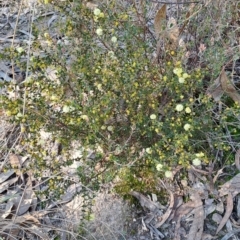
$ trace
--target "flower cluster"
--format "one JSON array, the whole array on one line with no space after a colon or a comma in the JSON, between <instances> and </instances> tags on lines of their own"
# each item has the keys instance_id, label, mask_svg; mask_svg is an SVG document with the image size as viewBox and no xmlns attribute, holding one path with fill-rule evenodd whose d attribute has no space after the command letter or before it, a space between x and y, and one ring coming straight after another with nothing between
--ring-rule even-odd
<instances>
[{"instance_id":1,"label":"flower cluster","mask_svg":"<svg viewBox=\"0 0 240 240\"><path fill-rule=\"evenodd\" d=\"M202 162L201 159L202 158L205 156L203 152L199 152L201 153L196 153L195 156L197 157L192 160L192 164L195 166L200 166Z\"/></svg>"},{"instance_id":2,"label":"flower cluster","mask_svg":"<svg viewBox=\"0 0 240 240\"><path fill-rule=\"evenodd\" d=\"M99 22L99 20L104 18L105 16L105 15L99 8L95 8L93 12L94 14L94 20L95 22ZM102 27L100 26L95 30L97 31L95 31L98 36L102 36L104 32ZM118 39L117 38L116 36L112 36L111 38L111 42L115 44L116 44Z\"/></svg>"},{"instance_id":3,"label":"flower cluster","mask_svg":"<svg viewBox=\"0 0 240 240\"><path fill-rule=\"evenodd\" d=\"M184 83L186 79L190 77L190 75L186 73L183 73L183 69L179 67L173 69L173 73L178 76L178 79L179 83Z\"/></svg>"}]
</instances>

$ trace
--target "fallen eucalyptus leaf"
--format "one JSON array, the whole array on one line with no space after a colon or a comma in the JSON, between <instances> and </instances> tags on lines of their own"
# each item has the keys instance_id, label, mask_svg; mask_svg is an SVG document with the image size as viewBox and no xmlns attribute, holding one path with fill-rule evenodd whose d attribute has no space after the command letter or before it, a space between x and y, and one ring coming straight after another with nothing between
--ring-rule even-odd
<instances>
[{"instance_id":1,"label":"fallen eucalyptus leaf","mask_svg":"<svg viewBox=\"0 0 240 240\"><path fill-rule=\"evenodd\" d=\"M154 24L155 32L157 40L159 39L160 35L160 34L162 31L164 26L166 26L166 4L164 4L158 11L156 15L154 20Z\"/></svg>"},{"instance_id":2,"label":"fallen eucalyptus leaf","mask_svg":"<svg viewBox=\"0 0 240 240\"><path fill-rule=\"evenodd\" d=\"M225 214L219 225L217 229L216 234L220 233L219 232L224 226L227 222L228 221L233 209L233 197L231 193L229 192L227 199L227 204Z\"/></svg>"},{"instance_id":3,"label":"fallen eucalyptus leaf","mask_svg":"<svg viewBox=\"0 0 240 240\"><path fill-rule=\"evenodd\" d=\"M237 199L237 215L239 219L240 217L240 197L238 194Z\"/></svg>"},{"instance_id":4,"label":"fallen eucalyptus leaf","mask_svg":"<svg viewBox=\"0 0 240 240\"><path fill-rule=\"evenodd\" d=\"M221 240L228 240L229 239L236 234L240 232L240 229L236 229L238 230L235 230L231 232L226 234Z\"/></svg>"},{"instance_id":5,"label":"fallen eucalyptus leaf","mask_svg":"<svg viewBox=\"0 0 240 240\"><path fill-rule=\"evenodd\" d=\"M235 164L238 170L240 170L240 149L238 149L235 154Z\"/></svg>"},{"instance_id":6,"label":"fallen eucalyptus leaf","mask_svg":"<svg viewBox=\"0 0 240 240\"><path fill-rule=\"evenodd\" d=\"M182 217L186 215L191 212L194 208L195 203L192 201L190 201L180 206L176 211L172 221L175 222L176 222L176 224L174 236L174 240L180 240L181 221Z\"/></svg>"},{"instance_id":7,"label":"fallen eucalyptus leaf","mask_svg":"<svg viewBox=\"0 0 240 240\"><path fill-rule=\"evenodd\" d=\"M15 154L10 154L9 157L9 161L12 168L16 168L17 166L17 168L21 168L21 160L19 156Z\"/></svg>"},{"instance_id":8,"label":"fallen eucalyptus leaf","mask_svg":"<svg viewBox=\"0 0 240 240\"><path fill-rule=\"evenodd\" d=\"M162 217L161 215L161 219L160 222L159 222L154 226L157 228L161 227L166 221L169 217L173 209L174 203L174 196L172 192L170 191L169 190L170 196L170 201L169 206L167 210L163 215Z\"/></svg>"},{"instance_id":9,"label":"fallen eucalyptus leaf","mask_svg":"<svg viewBox=\"0 0 240 240\"><path fill-rule=\"evenodd\" d=\"M0 203L2 203L8 200L14 198L12 197L16 197L19 195L10 194L6 194L8 195L1 196L0 199Z\"/></svg>"},{"instance_id":10,"label":"fallen eucalyptus leaf","mask_svg":"<svg viewBox=\"0 0 240 240\"><path fill-rule=\"evenodd\" d=\"M230 193L231 193L234 198L239 192L240 194L240 183L239 185L240 179L240 173L239 173L230 180L222 185L220 189L219 190L219 196L221 197Z\"/></svg>"},{"instance_id":11,"label":"fallen eucalyptus leaf","mask_svg":"<svg viewBox=\"0 0 240 240\"><path fill-rule=\"evenodd\" d=\"M16 177L11 179L5 182L0 185L0 193L1 193L9 188L9 186L10 186L15 183L18 179L19 177L18 176Z\"/></svg>"},{"instance_id":12,"label":"fallen eucalyptus leaf","mask_svg":"<svg viewBox=\"0 0 240 240\"><path fill-rule=\"evenodd\" d=\"M131 191L130 194L131 195L137 198L138 199L140 203L143 208L146 208L152 212L155 212L159 208L157 204L149 199L143 195L135 191Z\"/></svg>"},{"instance_id":13,"label":"fallen eucalyptus leaf","mask_svg":"<svg viewBox=\"0 0 240 240\"><path fill-rule=\"evenodd\" d=\"M176 47L177 47L178 43L179 33L179 27L178 27L176 19L172 18L170 18L170 20L168 22L167 33L168 39L169 39L171 44Z\"/></svg>"},{"instance_id":14,"label":"fallen eucalyptus leaf","mask_svg":"<svg viewBox=\"0 0 240 240\"><path fill-rule=\"evenodd\" d=\"M188 236L188 240L200 240L202 239L204 220L205 216L204 215L204 211L202 201L200 196L197 191L193 191L191 195L191 198L194 203L195 207L194 212L194 218Z\"/></svg>"},{"instance_id":15,"label":"fallen eucalyptus leaf","mask_svg":"<svg viewBox=\"0 0 240 240\"><path fill-rule=\"evenodd\" d=\"M235 88L233 84L229 79L226 74L224 70L226 69L223 69L220 75L220 81L223 91L228 95L237 103L240 105L240 96L238 92Z\"/></svg>"},{"instance_id":16,"label":"fallen eucalyptus leaf","mask_svg":"<svg viewBox=\"0 0 240 240\"><path fill-rule=\"evenodd\" d=\"M4 215L3 213L1 217L4 219L9 216L12 210L14 204L12 202L8 202L5 208L5 210Z\"/></svg>"},{"instance_id":17,"label":"fallen eucalyptus leaf","mask_svg":"<svg viewBox=\"0 0 240 240\"><path fill-rule=\"evenodd\" d=\"M0 183L2 183L8 179L9 177L13 175L15 171L12 169L4 173L1 173L0 176Z\"/></svg>"},{"instance_id":18,"label":"fallen eucalyptus leaf","mask_svg":"<svg viewBox=\"0 0 240 240\"><path fill-rule=\"evenodd\" d=\"M213 84L208 87L206 92L208 96L212 97L216 102L220 101L221 98L224 92L220 83L220 77L218 77L214 82Z\"/></svg>"}]
</instances>

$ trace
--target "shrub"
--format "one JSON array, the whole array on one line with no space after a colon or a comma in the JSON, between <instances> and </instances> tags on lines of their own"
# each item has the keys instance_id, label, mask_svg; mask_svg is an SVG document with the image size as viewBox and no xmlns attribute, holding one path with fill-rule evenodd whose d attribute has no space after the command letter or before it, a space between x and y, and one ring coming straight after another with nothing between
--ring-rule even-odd
<instances>
[{"instance_id":1,"label":"shrub","mask_svg":"<svg viewBox=\"0 0 240 240\"><path fill-rule=\"evenodd\" d=\"M73 163L69 153L73 141L78 141L81 160L81 165L78 170L81 181L85 185L97 188L101 182L107 182L119 178L117 190L124 195L131 190L156 191L158 177L173 177L173 171L179 165L186 169L192 165L207 164L212 161L216 150L220 150L225 154L230 154L230 137L235 137L234 132L240 131L236 125L232 126L239 112L239 106L226 96L222 100L222 110L217 109L218 105L205 93L210 81L217 77L221 67L227 58L220 43L211 47L211 23L203 21L204 27L199 30L200 36L204 30L207 34L202 38L198 36L185 44L183 48L177 48L166 39L157 40L154 36L153 29L147 26L147 14L149 6L146 2L141 10L135 5L128 3L124 6L116 1L111 1L95 6L89 3L73 1L68 4L52 2L65 16L58 26L64 37L60 40L55 39L50 32L35 31L36 37L29 58L29 74L18 90L18 97L3 96L3 103L7 113L13 122L21 124L22 135L27 136L21 140L35 160L31 167L40 177L43 170L50 168L56 174L61 166ZM64 160L57 158L57 151L47 151L40 135L40 128L53 134L53 141L57 141L61 146L61 154L65 155ZM30 53L17 49L10 49L3 55L17 60ZM206 59L209 69L197 59L191 66L187 60L194 47L197 47L196 56ZM199 17L193 14L185 31L194 33L198 31L196 22ZM211 11L215 14L217 10L196 5L193 11ZM56 191L61 178L56 177L51 181L52 190ZM224 31L228 31L227 27L222 27L220 33L222 44L229 42L224 37ZM222 56L219 64L215 62L213 52L220 51ZM14 83L10 83L7 88L10 93L15 89ZM157 48L161 49L159 56L154 55ZM220 19L216 19L214 23L225 19L225 15ZM188 11L184 7L182 16ZM228 136L225 130L229 127ZM226 19L230 16L226 13ZM51 161L46 161L50 157Z\"/></svg>"}]
</instances>

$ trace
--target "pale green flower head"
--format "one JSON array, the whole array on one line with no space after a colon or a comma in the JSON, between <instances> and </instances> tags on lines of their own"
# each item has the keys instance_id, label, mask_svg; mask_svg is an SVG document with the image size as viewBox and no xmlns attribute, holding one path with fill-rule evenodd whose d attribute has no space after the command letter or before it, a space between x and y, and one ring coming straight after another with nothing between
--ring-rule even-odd
<instances>
[{"instance_id":1,"label":"pale green flower head","mask_svg":"<svg viewBox=\"0 0 240 240\"><path fill-rule=\"evenodd\" d=\"M175 72L173 73L180 77L183 71L182 68L174 68L173 72Z\"/></svg>"},{"instance_id":2,"label":"pale green flower head","mask_svg":"<svg viewBox=\"0 0 240 240\"><path fill-rule=\"evenodd\" d=\"M150 117L150 119L155 120L157 116L155 114L151 114Z\"/></svg>"},{"instance_id":3,"label":"pale green flower head","mask_svg":"<svg viewBox=\"0 0 240 240\"><path fill-rule=\"evenodd\" d=\"M107 129L108 131L112 132L113 130L113 126L108 126Z\"/></svg>"},{"instance_id":4,"label":"pale green flower head","mask_svg":"<svg viewBox=\"0 0 240 240\"><path fill-rule=\"evenodd\" d=\"M185 79L190 77L190 75L186 73L183 73L182 77Z\"/></svg>"},{"instance_id":5,"label":"pale green flower head","mask_svg":"<svg viewBox=\"0 0 240 240\"><path fill-rule=\"evenodd\" d=\"M104 18L104 16L105 16L103 12L102 11L99 15L100 18Z\"/></svg>"},{"instance_id":6,"label":"pale green flower head","mask_svg":"<svg viewBox=\"0 0 240 240\"><path fill-rule=\"evenodd\" d=\"M150 148L146 148L146 152L149 154L153 153L152 152L152 149Z\"/></svg>"},{"instance_id":7,"label":"pale green flower head","mask_svg":"<svg viewBox=\"0 0 240 240\"><path fill-rule=\"evenodd\" d=\"M165 173L165 177L170 178L174 177L173 176L173 173L170 171L166 171Z\"/></svg>"},{"instance_id":8,"label":"pale green flower head","mask_svg":"<svg viewBox=\"0 0 240 240\"><path fill-rule=\"evenodd\" d=\"M99 28L96 30L96 34L100 36L103 35L103 30L100 28Z\"/></svg>"},{"instance_id":9,"label":"pale green flower head","mask_svg":"<svg viewBox=\"0 0 240 240\"><path fill-rule=\"evenodd\" d=\"M184 83L185 81L186 80L182 77L179 77L178 81L180 82L178 83Z\"/></svg>"},{"instance_id":10,"label":"pale green flower head","mask_svg":"<svg viewBox=\"0 0 240 240\"><path fill-rule=\"evenodd\" d=\"M101 10L97 8L95 8L94 11L94 15L97 16L101 13Z\"/></svg>"},{"instance_id":11,"label":"pale green flower head","mask_svg":"<svg viewBox=\"0 0 240 240\"><path fill-rule=\"evenodd\" d=\"M24 49L21 47L19 47L15 49L18 51L16 52L20 53L24 52Z\"/></svg>"},{"instance_id":12,"label":"pale green flower head","mask_svg":"<svg viewBox=\"0 0 240 240\"><path fill-rule=\"evenodd\" d=\"M102 125L104 126L101 126L102 131L103 130L106 130L106 126Z\"/></svg>"},{"instance_id":13,"label":"pale green flower head","mask_svg":"<svg viewBox=\"0 0 240 240\"><path fill-rule=\"evenodd\" d=\"M111 39L112 42L115 43L117 42L117 37L113 36Z\"/></svg>"},{"instance_id":14,"label":"pale green flower head","mask_svg":"<svg viewBox=\"0 0 240 240\"><path fill-rule=\"evenodd\" d=\"M204 153L202 152L195 154L197 158L198 157L204 157Z\"/></svg>"},{"instance_id":15,"label":"pale green flower head","mask_svg":"<svg viewBox=\"0 0 240 240\"><path fill-rule=\"evenodd\" d=\"M62 111L64 113L66 113L74 111L76 109L72 106L64 105Z\"/></svg>"},{"instance_id":16,"label":"pale green flower head","mask_svg":"<svg viewBox=\"0 0 240 240\"><path fill-rule=\"evenodd\" d=\"M194 166L200 166L201 164L201 160L197 158L195 158L195 160L194 158L192 162Z\"/></svg>"},{"instance_id":17,"label":"pale green flower head","mask_svg":"<svg viewBox=\"0 0 240 240\"><path fill-rule=\"evenodd\" d=\"M191 128L191 125L187 123L187 124L184 125L184 130L187 131Z\"/></svg>"},{"instance_id":18,"label":"pale green flower head","mask_svg":"<svg viewBox=\"0 0 240 240\"><path fill-rule=\"evenodd\" d=\"M20 111L18 114L17 112L16 118L19 119L19 118L23 117L23 115Z\"/></svg>"},{"instance_id":19,"label":"pale green flower head","mask_svg":"<svg viewBox=\"0 0 240 240\"><path fill-rule=\"evenodd\" d=\"M157 164L156 167L157 171L161 171L163 167L163 165L161 164Z\"/></svg>"},{"instance_id":20,"label":"pale green flower head","mask_svg":"<svg viewBox=\"0 0 240 240\"><path fill-rule=\"evenodd\" d=\"M175 109L177 110L175 111L181 112L184 108L185 107L181 104L177 104Z\"/></svg>"},{"instance_id":21,"label":"pale green flower head","mask_svg":"<svg viewBox=\"0 0 240 240\"><path fill-rule=\"evenodd\" d=\"M191 113L191 111L190 107L186 107L185 110L186 113Z\"/></svg>"},{"instance_id":22,"label":"pale green flower head","mask_svg":"<svg viewBox=\"0 0 240 240\"><path fill-rule=\"evenodd\" d=\"M82 115L81 118L86 121L89 121L89 119L87 115Z\"/></svg>"}]
</instances>

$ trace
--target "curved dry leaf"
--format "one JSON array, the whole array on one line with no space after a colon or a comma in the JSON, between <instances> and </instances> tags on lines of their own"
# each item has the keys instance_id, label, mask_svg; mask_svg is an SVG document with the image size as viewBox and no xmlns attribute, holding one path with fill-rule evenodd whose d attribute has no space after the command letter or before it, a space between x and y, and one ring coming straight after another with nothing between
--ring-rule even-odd
<instances>
[{"instance_id":1,"label":"curved dry leaf","mask_svg":"<svg viewBox=\"0 0 240 240\"><path fill-rule=\"evenodd\" d=\"M9 157L9 161L12 168L16 168L17 166L17 168L21 168L21 160L19 156L15 154L10 154Z\"/></svg>"},{"instance_id":2,"label":"curved dry leaf","mask_svg":"<svg viewBox=\"0 0 240 240\"><path fill-rule=\"evenodd\" d=\"M70 185L67 189L65 193L59 197L62 199L56 202L54 202L47 207L47 209L51 209L58 205L67 203L68 202L72 200L75 195L81 191L82 187L83 186L79 183L77 184L73 183L75 184Z\"/></svg>"},{"instance_id":3,"label":"curved dry leaf","mask_svg":"<svg viewBox=\"0 0 240 240\"><path fill-rule=\"evenodd\" d=\"M231 193L229 193L227 198L227 202L226 211L224 216L219 225L217 229L216 233L217 235L219 231L223 228L227 221L228 221L233 209L233 197Z\"/></svg>"},{"instance_id":4,"label":"curved dry leaf","mask_svg":"<svg viewBox=\"0 0 240 240\"><path fill-rule=\"evenodd\" d=\"M12 169L4 173L1 173L0 176L0 183L2 183L8 179L9 177L13 175L15 171Z\"/></svg>"},{"instance_id":5,"label":"curved dry leaf","mask_svg":"<svg viewBox=\"0 0 240 240\"><path fill-rule=\"evenodd\" d=\"M163 29L163 26L166 26L166 4L164 4L158 11L155 17L154 21L154 25L155 33L158 40L160 34Z\"/></svg>"},{"instance_id":6,"label":"curved dry leaf","mask_svg":"<svg viewBox=\"0 0 240 240\"><path fill-rule=\"evenodd\" d=\"M212 213L216 210L216 204L212 203L211 205L205 205L205 215L207 216Z\"/></svg>"},{"instance_id":7,"label":"curved dry leaf","mask_svg":"<svg viewBox=\"0 0 240 240\"><path fill-rule=\"evenodd\" d=\"M177 25L176 19L172 18L168 21L168 29L167 34L168 38L173 45L177 46L178 42L179 34L179 27Z\"/></svg>"},{"instance_id":8,"label":"curved dry leaf","mask_svg":"<svg viewBox=\"0 0 240 240\"><path fill-rule=\"evenodd\" d=\"M174 203L174 196L172 192L170 192L170 202L169 206L167 210L163 215L162 217L161 215L161 221L154 226L157 228L158 228L162 226L166 221L169 217L173 209Z\"/></svg>"},{"instance_id":9,"label":"curved dry leaf","mask_svg":"<svg viewBox=\"0 0 240 240\"><path fill-rule=\"evenodd\" d=\"M220 77L218 77L213 83L213 84L208 87L206 92L208 96L212 97L216 102L220 101L221 98L224 92L220 83Z\"/></svg>"},{"instance_id":10,"label":"curved dry leaf","mask_svg":"<svg viewBox=\"0 0 240 240\"><path fill-rule=\"evenodd\" d=\"M26 231L30 232L35 235L40 237L45 240L49 239L49 238L46 232L43 232L44 228L43 228L38 220L38 219L33 216L29 214L28 214L21 216L17 216L14 221L15 224L18 224L22 226L24 226L20 228L25 228ZM39 226L41 227L38 227Z\"/></svg>"},{"instance_id":11,"label":"curved dry leaf","mask_svg":"<svg viewBox=\"0 0 240 240\"><path fill-rule=\"evenodd\" d=\"M240 232L240 229L238 229L233 231L229 233L228 233L222 238L220 239L223 240L228 240L229 239L236 234Z\"/></svg>"},{"instance_id":12,"label":"curved dry leaf","mask_svg":"<svg viewBox=\"0 0 240 240\"><path fill-rule=\"evenodd\" d=\"M214 184L217 180L220 174L224 173L223 172L224 167L222 168L221 169L216 172L218 173L214 176L213 181Z\"/></svg>"},{"instance_id":13,"label":"curved dry leaf","mask_svg":"<svg viewBox=\"0 0 240 240\"><path fill-rule=\"evenodd\" d=\"M217 238L211 235L212 234L203 233L202 238L201 240L210 240L215 239Z\"/></svg>"},{"instance_id":14,"label":"curved dry leaf","mask_svg":"<svg viewBox=\"0 0 240 240\"><path fill-rule=\"evenodd\" d=\"M230 96L234 101L240 105L240 96L238 92L235 88L234 86L227 76L224 70L225 69L223 69L220 75L220 81L223 91L227 93L226 94Z\"/></svg>"},{"instance_id":15,"label":"curved dry leaf","mask_svg":"<svg viewBox=\"0 0 240 240\"><path fill-rule=\"evenodd\" d=\"M35 235L40 237L44 240L49 240L47 239L51 240L50 239L47 234L48 233L43 232L44 228L35 226L35 225L32 226L27 228L26 230L32 233L32 234L36 234Z\"/></svg>"},{"instance_id":16,"label":"curved dry leaf","mask_svg":"<svg viewBox=\"0 0 240 240\"><path fill-rule=\"evenodd\" d=\"M192 201L190 201L182 205L176 210L173 220L174 221L176 222L174 237L174 240L179 240L180 238L180 232L179 234L181 227L181 218L189 213L193 210L194 206L195 203Z\"/></svg>"},{"instance_id":17,"label":"curved dry leaf","mask_svg":"<svg viewBox=\"0 0 240 240\"><path fill-rule=\"evenodd\" d=\"M32 196L31 197L32 201L31 208L32 211L35 211L37 207L38 201L36 194L33 192L32 191Z\"/></svg>"},{"instance_id":18,"label":"curved dry leaf","mask_svg":"<svg viewBox=\"0 0 240 240\"><path fill-rule=\"evenodd\" d=\"M239 148L235 154L235 164L238 170L240 170L240 150Z\"/></svg>"},{"instance_id":19,"label":"curved dry leaf","mask_svg":"<svg viewBox=\"0 0 240 240\"><path fill-rule=\"evenodd\" d=\"M194 3L192 3L189 8L189 10L186 14L186 19L185 19L183 24L180 30L179 29L180 33L178 34L181 34L184 30L186 26L189 22L190 16L192 15L193 11L194 8L196 4Z\"/></svg>"},{"instance_id":20,"label":"curved dry leaf","mask_svg":"<svg viewBox=\"0 0 240 240\"><path fill-rule=\"evenodd\" d=\"M226 223L225 225L227 232L231 232L233 230L233 226L231 220L230 222L230 218L229 218Z\"/></svg>"},{"instance_id":21,"label":"curved dry leaf","mask_svg":"<svg viewBox=\"0 0 240 240\"><path fill-rule=\"evenodd\" d=\"M133 196L138 199L142 207L144 208L144 207L148 209L152 212L154 212L159 208L157 204L146 197L140 193L139 193L135 191L131 191L129 194Z\"/></svg>"},{"instance_id":22,"label":"curved dry leaf","mask_svg":"<svg viewBox=\"0 0 240 240\"><path fill-rule=\"evenodd\" d=\"M11 179L5 182L0 185L0 193L1 193L6 190L8 189L8 187L15 183L18 179L19 177L18 176L16 177Z\"/></svg>"},{"instance_id":23,"label":"curved dry leaf","mask_svg":"<svg viewBox=\"0 0 240 240\"><path fill-rule=\"evenodd\" d=\"M67 189L66 193L62 196L61 197L61 201L62 199L61 203L65 203L71 201L77 192L78 194L82 188L81 184L73 184L71 185L67 188Z\"/></svg>"},{"instance_id":24,"label":"curved dry leaf","mask_svg":"<svg viewBox=\"0 0 240 240\"><path fill-rule=\"evenodd\" d=\"M10 196L9 194L7 195L1 196L0 199L0 204L9 200L10 199L15 198L13 197L17 197L20 195L11 194Z\"/></svg>"},{"instance_id":25,"label":"curved dry leaf","mask_svg":"<svg viewBox=\"0 0 240 240\"><path fill-rule=\"evenodd\" d=\"M198 192L194 191L191 197L194 202L195 207L196 206L194 210L194 218L187 239L190 240L194 239L197 240L201 240L202 238L203 228L205 215L204 217L204 211L202 201L200 195L199 196Z\"/></svg>"},{"instance_id":26,"label":"curved dry leaf","mask_svg":"<svg viewBox=\"0 0 240 240\"><path fill-rule=\"evenodd\" d=\"M182 216L187 215L188 213L192 211L195 205L196 204L192 201L190 201L180 206L176 211L174 216L173 221L177 221L176 222L180 219L181 221Z\"/></svg>"},{"instance_id":27,"label":"curved dry leaf","mask_svg":"<svg viewBox=\"0 0 240 240\"><path fill-rule=\"evenodd\" d=\"M28 178L28 180L26 184L26 189L25 187L23 195L19 202L15 202L15 203L17 210L16 215L20 216L21 215L28 211L31 206L32 208L33 199L35 195L32 189L32 183L31 178Z\"/></svg>"},{"instance_id":28,"label":"curved dry leaf","mask_svg":"<svg viewBox=\"0 0 240 240\"><path fill-rule=\"evenodd\" d=\"M3 213L1 217L4 219L7 217L8 217L12 210L14 204L12 203L14 202L8 202L6 205L4 215Z\"/></svg>"},{"instance_id":29,"label":"curved dry leaf","mask_svg":"<svg viewBox=\"0 0 240 240\"><path fill-rule=\"evenodd\" d=\"M16 206L17 208L17 213L15 213L19 216L20 216L27 212L31 206L32 200L33 199L23 199L19 201L18 206Z\"/></svg>"},{"instance_id":30,"label":"curved dry leaf","mask_svg":"<svg viewBox=\"0 0 240 240\"><path fill-rule=\"evenodd\" d=\"M234 198L239 192L240 194L240 184L239 186L240 180L240 173L239 173L230 180L222 185L220 189L219 190L219 196L221 197L230 193L231 193Z\"/></svg>"},{"instance_id":31,"label":"curved dry leaf","mask_svg":"<svg viewBox=\"0 0 240 240\"><path fill-rule=\"evenodd\" d=\"M59 16L55 14L48 20L47 24L48 28L51 26L52 22L56 20L58 17Z\"/></svg>"},{"instance_id":32,"label":"curved dry leaf","mask_svg":"<svg viewBox=\"0 0 240 240\"><path fill-rule=\"evenodd\" d=\"M25 214L27 215L19 216L16 217L14 222L18 224L24 224L22 223L27 224L25 223L31 224L40 225L40 223L38 219L33 216L29 214Z\"/></svg>"}]
</instances>

